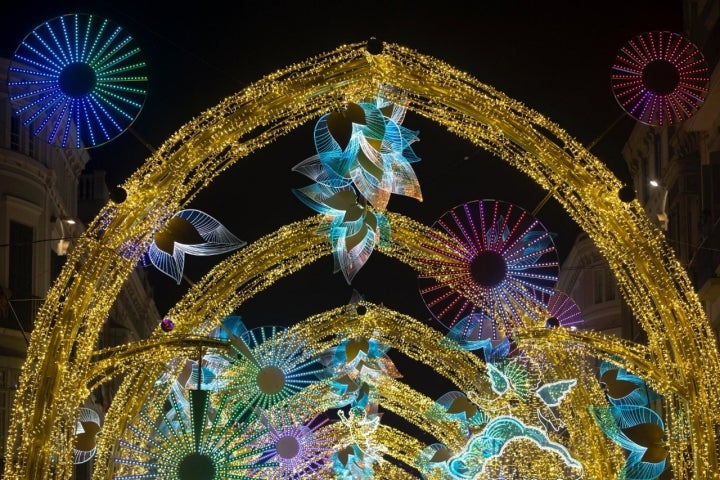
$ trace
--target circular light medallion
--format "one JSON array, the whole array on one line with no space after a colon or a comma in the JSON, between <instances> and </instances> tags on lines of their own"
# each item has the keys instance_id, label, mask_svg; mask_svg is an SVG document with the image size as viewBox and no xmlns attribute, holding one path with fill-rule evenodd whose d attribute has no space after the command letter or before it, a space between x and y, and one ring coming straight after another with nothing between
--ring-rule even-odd
<instances>
[{"instance_id":1,"label":"circular light medallion","mask_svg":"<svg viewBox=\"0 0 720 480\"><path fill-rule=\"evenodd\" d=\"M14 113L19 116L24 126L29 127L34 135L63 148L88 148L107 143L125 131L138 116L143 106L147 90L146 65L142 59L136 42L120 27L106 19L87 14L68 14L47 21L37 26L18 46L11 61L8 73L8 91Z\"/></svg>"},{"instance_id":2,"label":"circular light medallion","mask_svg":"<svg viewBox=\"0 0 720 480\"><path fill-rule=\"evenodd\" d=\"M297 438L291 435L287 435L280 438L277 442L275 446L278 456L286 460L295 458L300 451L300 444Z\"/></svg>"},{"instance_id":3,"label":"circular light medallion","mask_svg":"<svg viewBox=\"0 0 720 480\"><path fill-rule=\"evenodd\" d=\"M709 79L707 63L699 49L681 35L665 31L652 31L634 37L621 48L612 67L611 82L614 96L623 109L632 117L646 125L665 126L684 121L695 113L701 107L708 92L707 87Z\"/></svg>"},{"instance_id":4,"label":"circular light medallion","mask_svg":"<svg viewBox=\"0 0 720 480\"><path fill-rule=\"evenodd\" d=\"M551 235L538 220L525 210L510 203L494 200L481 200L460 205L445 213L432 227L440 233L433 239L443 247L428 247L437 250L438 256L424 263L419 275L420 292L424 302L435 318L465 342L489 337L495 339L503 337L516 325L523 325L522 316L533 316L534 306L545 307L557 281L559 261ZM491 322L491 332L486 331L486 326L479 322ZM457 325L462 325L463 332L457 332Z\"/></svg>"}]
</instances>

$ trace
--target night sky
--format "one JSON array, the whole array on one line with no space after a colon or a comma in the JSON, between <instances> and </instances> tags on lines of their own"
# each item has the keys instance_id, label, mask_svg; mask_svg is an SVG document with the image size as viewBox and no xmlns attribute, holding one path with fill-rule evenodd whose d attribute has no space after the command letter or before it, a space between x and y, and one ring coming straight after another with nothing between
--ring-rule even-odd
<instances>
[{"instance_id":1,"label":"night sky","mask_svg":"<svg viewBox=\"0 0 720 480\"><path fill-rule=\"evenodd\" d=\"M0 56L11 57L20 41L40 23L66 13L90 13L109 18L126 29L139 42L148 65L149 91L142 111L128 133L105 145L90 150L92 159L86 168L106 170L109 186L120 184L150 156L146 144L157 146L194 117L268 73L345 44L373 38L404 45L447 62L548 117L585 145L598 141L593 151L625 182L630 179L619 152L634 123L619 107L609 86L612 61L623 44L635 36L653 30L683 31L682 1L655 0L526 2L383 1L345 2L232 2L229 8L218 2L193 2L191 7L160 8L145 2L54 2L52 7L16 1L6 6L0 19ZM500 160L422 118L409 113L403 125L420 133L414 150L422 160L414 166L423 190L424 202L393 196L388 207L428 225L459 204L482 199L496 199L511 202L532 212L545 196L545 192ZM230 168L191 204L218 219L240 238L249 242L275 231L279 226L316 214L296 200L290 188L308 185L308 179L290 168L315 153L310 124ZM293 323L310 315L348 303L354 289L366 298L435 325L419 293L414 271L375 252L349 286L340 273L332 274L332 257L322 259L292 278L286 278L236 310L249 326ZM563 260L580 230L552 199L536 215L549 231L556 233L556 247ZM150 270L162 315L188 287ZM219 258L186 257L186 273L189 279L199 279Z\"/></svg>"}]
</instances>

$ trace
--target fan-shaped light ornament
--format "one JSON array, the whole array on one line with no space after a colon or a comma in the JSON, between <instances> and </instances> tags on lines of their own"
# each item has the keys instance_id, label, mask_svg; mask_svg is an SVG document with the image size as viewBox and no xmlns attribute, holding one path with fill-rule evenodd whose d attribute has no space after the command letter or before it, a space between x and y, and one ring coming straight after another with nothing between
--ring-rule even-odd
<instances>
[{"instance_id":1,"label":"fan-shaped light ornament","mask_svg":"<svg viewBox=\"0 0 720 480\"><path fill-rule=\"evenodd\" d=\"M445 213L432 227L440 233L433 239L445 245L439 253L441 259L426 260L419 274L420 293L427 307L438 321L451 330L464 319L463 331L453 330L454 339L469 342L486 338L484 322L490 322L493 341L510 333L514 327L523 325L523 314L537 320L537 307L547 308L546 302L556 286L559 263L552 236L538 220L525 210L510 203L494 200L479 200L460 205Z\"/></svg>"},{"instance_id":2,"label":"fan-shaped light ornament","mask_svg":"<svg viewBox=\"0 0 720 480\"><path fill-rule=\"evenodd\" d=\"M75 464L84 463L92 459L96 452L96 446L97 436L101 428L101 420L99 414L93 409L82 407L79 411L79 417L76 425L75 434L75 445L73 449L73 459Z\"/></svg>"},{"instance_id":3,"label":"fan-shaped light ornament","mask_svg":"<svg viewBox=\"0 0 720 480\"><path fill-rule=\"evenodd\" d=\"M329 425L329 419L323 415L317 415L305 420L294 419L282 408L272 413L267 411L259 415L259 422L267 428L268 433L257 440L261 446L269 443L270 447L259 460L259 464L278 463L277 467L270 469L261 466L258 472L253 472L252 478L292 479L296 480L307 477L312 477L314 472L327 471L332 467L331 460L337 439L325 427Z\"/></svg>"},{"instance_id":4,"label":"fan-shaped light ornament","mask_svg":"<svg viewBox=\"0 0 720 480\"><path fill-rule=\"evenodd\" d=\"M475 403L471 402L465 394L459 391L450 391L440 396L425 414L429 418L442 421L456 421L466 434L470 436L473 428L486 424L490 419Z\"/></svg>"},{"instance_id":5,"label":"fan-shaped light ornament","mask_svg":"<svg viewBox=\"0 0 720 480\"><path fill-rule=\"evenodd\" d=\"M443 340L443 344L451 348L459 348L469 351L481 351L484 362L494 362L517 353L517 346L511 337L506 336L498 337L496 332L492 331L493 321L483 313L474 313L462 319L451 327ZM496 338L492 339L495 333Z\"/></svg>"},{"instance_id":6,"label":"fan-shaped light ornament","mask_svg":"<svg viewBox=\"0 0 720 480\"><path fill-rule=\"evenodd\" d=\"M8 72L8 92L14 111L34 135L43 137L49 143L65 148L89 148L109 142L122 133L135 121L143 106L147 89L146 65L141 56L141 51L134 39L112 21L88 14L69 14L54 18L39 25L25 37L14 53Z\"/></svg>"},{"instance_id":7,"label":"fan-shaped light ornament","mask_svg":"<svg viewBox=\"0 0 720 480\"><path fill-rule=\"evenodd\" d=\"M115 458L116 479L181 480L215 480L221 478L248 478L248 472L266 468L276 467L277 463L269 462L262 465L258 460L270 446L259 447L253 444L254 439L268 432L262 425L242 422L239 418L239 412L225 395L214 395L204 390L189 390L189 398L182 397L186 391L173 389L168 399L169 409L165 409L165 402L150 403L128 427L129 436L119 441L118 453Z\"/></svg>"},{"instance_id":8,"label":"fan-shaped light ornament","mask_svg":"<svg viewBox=\"0 0 720 480\"><path fill-rule=\"evenodd\" d=\"M244 418L255 417L260 410L268 410L282 402L286 410L296 418L300 418L309 411L315 409L318 405L309 405L312 401L298 394L305 389L320 382L319 378L323 375L323 369L317 359L316 353L307 344L305 340L281 327L273 326L251 328L240 337L230 336L230 346L233 354L229 358L229 367L217 373L218 383L237 405Z\"/></svg>"},{"instance_id":9,"label":"fan-shaped light ornament","mask_svg":"<svg viewBox=\"0 0 720 480\"><path fill-rule=\"evenodd\" d=\"M244 246L248 243L237 238L225 227L213 217L199 210L188 209L180 211L167 221L165 226L155 234L147 253L150 263L162 272L180 284L183 276L185 255L208 256L230 252Z\"/></svg>"},{"instance_id":10,"label":"fan-shaped light ornament","mask_svg":"<svg viewBox=\"0 0 720 480\"><path fill-rule=\"evenodd\" d=\"M550 317L546 322L546 326L557 326L574 329L581 327L584 322L581 310L573 299L565 293L555 289L546 302Z\"/></svg>"},{"instance_id":11,"label":"fan-shaped light ornament","mask_svg":"<svg viewBox=\"0 0 720 480\"><path fill-rule=\"evenodd\" d=\"M443 443L433 443L424 448L417 457L415 462L423 478L442 479L448 478L453 478L449 471L447 462L453 455L452 451Z\"/></svg>"},{"instance_id":12,"label":"fan-shaped light ornament","mask_svg":"<svg viewBox=\"0 0 720 480\"><path fill-rule=\"evenodd\" d=\"M323 115L316 124L314 134L317 153L295 166L292 170L303 174L315 182L312 186L292 190L294 194L310 208L329 217L329 221L320 227L320 233L328 236L333 246L334 272L341 271L349 284L368 259L376 244L389 241L390 231L389 224L381 212L385 210L391 194L399 194L422 200L419 182L410 164L419 161L411 146L417 139L417 133L399 125L405 118L406 106L388 101L381 92L374 100L348 104L344 110Z\"/></svg>"},{"instance_id":13,"label":"fan-shaped light ornament","mask_svg":"<svg viewBox=\"0 0 720 480\"><path fill-rule=\"evenodd\" d=\"M709 79L707 62L698 48L680 34L664 31L650 31L637 36L627 42L619 51L612 67L611 81L613 93L618 102L627 113L637 120L648 125L665 126L682 122L695 113L702 105L708 92L707 87Z\"/></svg>"},{"instance_id":14,"label":"fan-shaped light ornament","mask_svg":"<svg viewBox=\"0 0 720 480\"><path fill-rule=\"evenodd\" d=\"M608 401L615 405L647 405L652 401L656 400L658 396L648 389L644 380L637 376L607 361L602 361L599 370L601 384L605 390Z\"/></svg>"}]
</instances>

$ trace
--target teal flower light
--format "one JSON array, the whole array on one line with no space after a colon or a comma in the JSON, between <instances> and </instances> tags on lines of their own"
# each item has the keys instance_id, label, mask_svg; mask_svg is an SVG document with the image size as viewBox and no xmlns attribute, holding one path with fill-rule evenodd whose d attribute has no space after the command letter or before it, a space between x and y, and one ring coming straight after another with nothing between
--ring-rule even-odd
<instances>
[{"instance_id":1,"label":"teal flower light","mask_svg":"<svg viewBox=\"0 0 720 480\"><path fill-rule=\"evenodd\" d=\"M340 344L324 352L319 356L319 360L325 367L325 374L329 379L331 390L336 397L335 408L339 408L347 405L360 406L364 408L369 404L377 403L377 393L374 387L385 375L394 378L403 377L387 354L389 347L373 339L357 337L343 340Z\"/></svg>"},{"instance_id":2,"label":"teal flower light","mask_svg":"<svg viewBox=\"0 0 720 480\"><path fill-rule=\"evenodd\" d=\"M615 443L627 451L626 462L619 477L631 480L653 480L659 477L665 470L668 451L665 440L664 423L661 417L648 406L650 402L658 398L657 394L648 388L641 378L615 366L604 360L601 365L601 381L606 391L606 397L611 405L598 407L592 406L587 408L604 433Z\"/></svg>"},{"instance_id":3,"label":"teal flower light","mask_svg":"<svg viewBox=\"0 0 720 480\"><path fill-rule=\"evenodd\" d=\"M447 461L452 457L452 452L444 443L433 443L422 450L415 461L416 466L423 476L425 478L452 479L453 477L449 470Z\"/></svg>"},{"instance_id":4,"label":"teal flower light","mask_svg":"<svg viewBox=\"0 0 720 480\"><path fill-rule=\"evenodd\" d=\"M475 403L471 402L465 394L459 391L450 391L440 396L426 413L426 417L442 421L457 421L466 434L470 436L473 429L485 424L490 420L490 417L481 410Z\"/></svg>"},{"instance_id":5,"label":"teal flower light","mask_svg":"<svg viewBox=\"0 0 720 480\"><path fill-rule=\"evenodd\" d=\"M314 134L317 153L295 166L292 170L303 174L315 182L310 186L293 190L294 194L311 209L328 216L328 222L321 227L320 233L328 236L332 244L336 272L341 271L349 284L358 271L363 266L378 243L389 240L389 224L381 212L385 210L391 194L399 194L422 200L419 183L410 163L419 161L411 146L417 139L417 133L399 125L405 118L406 107L389 101L381 93L374 100L348 104L344 110L323 115L316 124Z\"/></svg>"}]
</instances>

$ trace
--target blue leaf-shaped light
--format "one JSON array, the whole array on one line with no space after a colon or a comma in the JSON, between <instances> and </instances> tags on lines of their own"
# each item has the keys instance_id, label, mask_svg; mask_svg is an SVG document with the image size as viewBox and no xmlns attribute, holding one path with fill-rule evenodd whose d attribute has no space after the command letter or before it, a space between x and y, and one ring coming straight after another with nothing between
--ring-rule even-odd
<instances>
[{"instance_id":1,"label":"blue leaf-shaped light","mask_svg":"<svg viewBox=\"0 0 720 480\"><path fill-rule=\"evenodd\" d=\"M379 95L376 100L346 104L346 109L322 115L315 124L314 135L316 153L292 169L315 181L313 185L293 190L294 194L310 208L329 217L328 222L321 226L320 232L328 235L333 247L334 272L341 271L349 284L366 261L377 244L388 244L390 236L389 222L381 213L386 207L391 194L400 194L422 200L419 183L410 163L419 161L411 147L418 134L398 125L404 119L406 107L393 104Z\"/></svg>"},{"instance_id":2,"label":"blue leaf-shaped light","mask_svg":"<svg viewBox=\"0 0 720 480\"><path fill-rule=\"evenodd\" d=\"M619 478L624 478L628 480L652 480L661 475L665 468L668 451L664 441L664 424L660 416L653 410L647 407L632 405L614 405L607 407L589 407L589 411L600 427L609 438L628 452L623 470Z\"/></svg>"}]
</instances>

